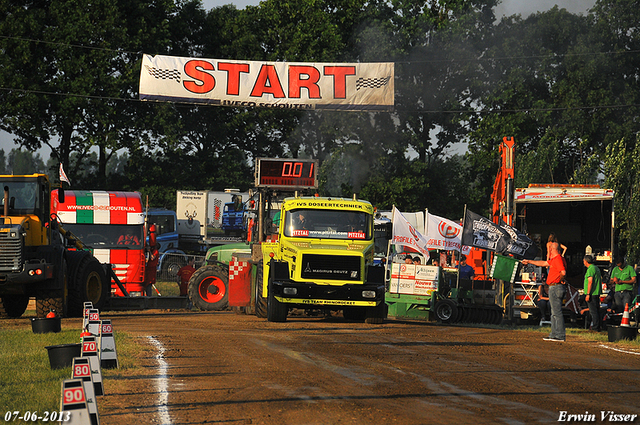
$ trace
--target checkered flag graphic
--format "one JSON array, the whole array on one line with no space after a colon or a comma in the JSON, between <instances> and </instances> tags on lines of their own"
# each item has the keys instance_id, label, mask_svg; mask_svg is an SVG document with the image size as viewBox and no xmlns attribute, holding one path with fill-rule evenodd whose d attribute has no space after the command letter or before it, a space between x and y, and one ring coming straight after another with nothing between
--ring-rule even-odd
<instances>
[{"instance_id":1,"label":"checkered flag graphic","mask_svg":"<svg viewBox=\"0 0 640 425\"><path fill-rule=\"evenodd\" d=\"M363 88L370 88L375 89L383 87L388 84L391 77L373 78L359 78L356 82L356 90L359 90Z\"/></svg>"},{"instance_id":2,"label":"checkered flag graphic","mask_svg":"<svg viewBox=\"0 0 640 425\"><path fill-rule=\"evenodd\" d=\"M174 80L179 83L181 79L181 74L179 70L175 69L171 70L172 69L160 69L152 67L145 65L147 70L150 75L157 79L170 79Z\"/></svg>"}]
</instances>

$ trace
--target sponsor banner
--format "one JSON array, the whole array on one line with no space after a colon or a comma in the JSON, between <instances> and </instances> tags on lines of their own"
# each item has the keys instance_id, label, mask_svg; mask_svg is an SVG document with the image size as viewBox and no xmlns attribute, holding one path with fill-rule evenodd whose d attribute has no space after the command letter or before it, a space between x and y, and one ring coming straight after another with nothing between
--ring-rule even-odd
<instances>
[{"instance_id":1,"label":"sponsor banner","mask_svg":"<svg viewBox=\"0 0 640 425\"><path fill-rule=\"evenodd\" d=\"M235 60L191 58L143 54L140 77L139 96L141 100L166 101L244 107L261 107L282 109L367 110L392 110L394 105L394 63L308 63L241 61Z\"/></svg>"},{"instance_id":2,"label":"sponsor banner","mask_svg":"<svg viewBox=\"0 0 640 425\"><path fill-rule=\"evenodd\" d=\"M439 268L434 266L392 263L391 278L389 289L390 293L414 295L430 295L438 289L438 284Z\"/></svg>"},{"instance_id":3,"label":"sponsor banner","mask_svg":"<svg viewBox=\"0 0 640 425\"><path fill-rule=\"evenodd\" d=\"M472 247L497 252L504 252L509 242L509 237L508 233L490 220L472 212L470 210L466 210L461 240L462 244Z\"/></svg>"},{"instance_id":4,"label":"sponsor banner","mask_svg":"<svg viewBox=\"0 0 640 425\"><path fill-rule=\"evenodd\" d=\"M431 214L427 212L425 220L425 224L427 244L427 248L432 249L462 251L463 254L468 255L471 247L462 245L461 239L462 231L462 226L450 220Z\"/></svg>"},{"instance_id":5,"label":"sponsor banner","mask_svg":"<svg viewBox=\"0 0 640 425\"><path fill-rule=\"evenodd\" d=\"M428 257L429 255L429 251L427 245L427 239L416 230L395 206L393 208L393 216L392 220L393 224L392 229L392 237L391 242L392 244L401 245L413 248Z\"/></svg>"}]
</instances>

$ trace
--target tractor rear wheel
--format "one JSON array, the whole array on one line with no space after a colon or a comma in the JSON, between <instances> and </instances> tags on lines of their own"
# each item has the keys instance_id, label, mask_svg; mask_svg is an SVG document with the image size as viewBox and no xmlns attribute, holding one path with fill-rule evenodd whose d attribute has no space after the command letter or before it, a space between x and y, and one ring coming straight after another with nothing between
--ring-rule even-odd
<instances>
[{"instance_id":1,"label":"tractor rear wheel","mask_svg":"<svg viewBox=\"0 0 640 425\"><path fill-rule=\"evenodd\" d=\"M21 316L26 311L29 301L29 297L25 295L16 295L11 294L0 297L0 318L17 318Z\"/></svg>"},{"instance_id":2,"label":"tractor rear wheel","mask_svg":"<svg viewBox=\"0 0 640 425\"><path fill-rule=\"evenodd\" d=\"M194 272L189 281L188 294L190 299L194 305L201 310L206 311L220 311L228 308L228 268L220 265L207 265L200 268Z\"/></svg>"}]
</instances>

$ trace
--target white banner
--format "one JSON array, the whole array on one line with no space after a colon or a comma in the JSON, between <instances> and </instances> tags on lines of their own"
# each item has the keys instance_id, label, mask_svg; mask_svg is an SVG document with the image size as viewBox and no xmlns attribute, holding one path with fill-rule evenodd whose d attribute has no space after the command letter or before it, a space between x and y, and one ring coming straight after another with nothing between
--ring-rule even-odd
<instances>
[{"instance_id":1,"label":"white banner","mask_svg":"<svg viewBox=\"0 0 640 425\"><path fill-rule=\"evenodd\" d=\"M420 252L428 257L429 253L427 246L427 239L417 231L394 205L393 210L393 217L392 238L391 243L410 247Z\"/></svg>"},{"instance_id":2,"label":"white banner","mask_svg":"<svg viewBox=\"0 0 640 425\"><path fill-rule=\"evenodd\" d=\"M462 226L448 219L433 215L427 212L425 220L425 228L427 243L427 248L434 249L445 250L462 251L463 254L468 255L470 250L469 246L463 246L461 242Z\"/></svg>"},{"instance_id":3,"label":"white banner","mask_svg":"<svg viewBox=\"0 0 640 425\"><path fill-rule=\"evenodd\" d=\"M139 94L140 100L169 101L223 106L258 107L285 109L364 110L392 110L394 105L394 63L315 63L265 62L175 57L144 54L141 68Z\"/></svg>"}]
</instances>

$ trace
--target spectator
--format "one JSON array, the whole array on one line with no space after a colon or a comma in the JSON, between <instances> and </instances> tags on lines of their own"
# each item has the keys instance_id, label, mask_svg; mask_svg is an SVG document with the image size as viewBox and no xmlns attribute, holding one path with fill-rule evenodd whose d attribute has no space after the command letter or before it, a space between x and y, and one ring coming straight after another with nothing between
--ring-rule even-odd
<instances>
[{"instance_id":1,"label":"spectator","mask_svg":"<svg viewBox=\"0 0 640 425\"><path fill-rule=\"evenodd\" d=\"M615 303L614 308L617 313L623 312L626 304L632 305L631 304L633 297L633 286L636 282L636 273L632 266L626 265L624 260L622 257L618 257L615 261L616 267L614 267L611 273L611 282L615 284L614 303Z\"/></svg>"},{"instance_id":2,"label":"spectator","mask_svg":"<svg viewBox=\"0 0 640 425\"><path fill-rule=\"evenodd\" d=\"M599 268L594 265L594 258L590 255L585 255L583 259L583 264L587 269L585 273L584 284L584 288L585 300L588 306L591 317L591 330L598 331L601 329L599 312L600 306L600 295L602 291L602 283L601 274Z\"/></svg>"},{"instance_id":3,"label":"spectator","mask_svg":"<svg viewBox=\"0 0 640 425\"><path fill-rule=\"evenodd\" d=\"M471 266L467 264L465 255L461 255L460 259L459 270L459 278L462 279L473 279L475 275L475 270Z\"/></svg>"},{"instance_id":4,"label":"spectator","mask_svg":"<svg viewBox=\"0 0 640 425\"><path fill-rule=\"evenodd\" d=\"M550 248L551 244L557 244L558 250L558 251L562 250L561 255L563 258L567 250L567 247L559 243L559 242L555 234L556 233L551 232L549 235L547 245L547 260L549 260L550 256Z\"/></svg>"},{"instance_id":5,"label":"spectator","mask_svg":"<svg viewBox=\"0 0 640 425\"><path fill-rule=\"evenodd\" d=\"M413 264L418 265L422 264L421 263L421 259L417 256L414 256L412 260Z\"/></svg>"},{"instance_id":6,"label":"spectator","mask_svg":"<svg viewBox=\"0 0 640 425\"><path fill-rule=\"evenodd\" d=\"M144 283L145 287L146 295L151 296L156 282L158 261L159 261L159 254L156 236L156 227L153 223L149 228L149 243L147 255L147 261L145 269L145 279Z\"/></svg>"},{"instance_id":7,"label":"spectator","mask_svg":"<svg viewBox=\"0 0 640 425\"><path fill-rule=\"evenodd\" d=\"M548 337L543 339L547 341L558 341L565 342L566 336L564 318L562 314L562 303L567 289L565 284L566 268L566 262L559 252L557 243L548 244L550 257L549 260L522 260L522 264L532 264L536 266L549 267L546 284L549 286L549 301L551 309L551 331Z\"/></svg>"},{"instance_id":8,"label":"spectator","mask_svg":"<svg viewBox=\"0 0 640 425\"><path fill-rule=\"evenodd\" d=\"M194 266L195 262L193 258L189 260L188 264L180 268L177 274L177 282L180 288L180 296L184 296L188 295L188 284L190 279L192 275L196 270Z\"/></svg>"},{"instance_id":9,"label":"spectator","mask_svg":"<svg viewBox=\"0 0 640 425\"><path fill-rule=\"evenodd\" d=\"M540 326L542 326L543 322L549 322L550 309L549 296L549 287L546 283L542 282L538 286L538 298L535 304L538 306L541 316Z\"/></svg>"}]
</instances>

